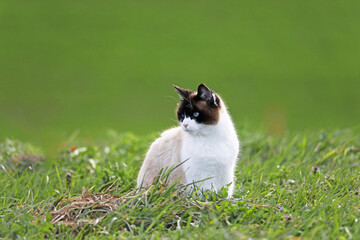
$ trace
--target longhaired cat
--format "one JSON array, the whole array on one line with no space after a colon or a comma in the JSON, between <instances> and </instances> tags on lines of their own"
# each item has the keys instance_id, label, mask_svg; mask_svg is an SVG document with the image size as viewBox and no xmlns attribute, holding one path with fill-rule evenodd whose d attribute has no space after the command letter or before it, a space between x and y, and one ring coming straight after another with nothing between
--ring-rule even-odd
<instances>
[{"instance_id":1,"label":"longhaired cat","mask_svg":"<svg viewBox=\"0 0 360 240\"><path fill-rule=\"evenodd\" d=\"M222 99L215 93L203 84L199 84L197 92L174 86L181 99L177 111L177 115L180 126L172 128L163 132L160 137L153 142L148 151L139 173L137 180L137 187L151 185L161 169L168 169L180 164L181 165L173 170L169 177L170 184L180 178L180 184L189 184L193 183L203 190L211 189L218 190L224 186L231 184L228 188L228 197L232 196L234 185L234 173L240 145L233 123Z\"/></svg>"}]
</instances>

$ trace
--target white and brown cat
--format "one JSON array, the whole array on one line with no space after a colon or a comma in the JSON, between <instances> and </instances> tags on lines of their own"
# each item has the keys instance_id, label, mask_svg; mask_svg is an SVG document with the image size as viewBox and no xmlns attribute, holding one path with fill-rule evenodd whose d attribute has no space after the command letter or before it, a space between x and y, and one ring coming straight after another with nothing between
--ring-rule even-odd
<instances>
[{"instance_id":1,"label":"white and brown cat","mask_svg":"<svg viewBox=\"0 0 360 240\"><path fill-rule=\"evenodd\" d=\"M139 173L137 180L138 187L151 185L161 169L169 169L182 163L181 165L172 171L169 177L170 184L180 178L180 184L194 184L204 190L210 189L217 190L231 183L232 183L228 188L228 196L232 196L234 185L234 174L240 145L234 125L223 101L218 95L204 85L200 83L197 92L174 86L180 96L181 100L177 110L177 115L180 126L164 131L159 138L154 141L147 153Z\"/></svg>"}]
</instances>

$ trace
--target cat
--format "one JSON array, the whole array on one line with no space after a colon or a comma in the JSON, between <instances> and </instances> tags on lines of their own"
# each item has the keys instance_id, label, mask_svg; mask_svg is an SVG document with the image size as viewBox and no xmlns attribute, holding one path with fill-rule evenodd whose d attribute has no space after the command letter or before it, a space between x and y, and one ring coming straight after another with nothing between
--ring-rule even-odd
<instances>
[{"instance_id":1,"label":"cat","mask_svg":"<svg viewBox=\"0 0 360 240\"><path fill-rule=\"evenodd\" d=\"M177 109L177 116L180 126L172 128L163 132L151 145L146 155L137 178L137 187L146 187L151 185L161 169L168 169L180 165L171 172L169 176L169 184L179 179L180 184L193 184L203 190L211 189L216 191L229 184L228 189L228 197L232 197L234 186L234 174L239 151L240 145L234 125L223 101L220 96L211 90L203 84L199 84L197 92L174 86L181 100Z\"/></svg>"}]
</instances>

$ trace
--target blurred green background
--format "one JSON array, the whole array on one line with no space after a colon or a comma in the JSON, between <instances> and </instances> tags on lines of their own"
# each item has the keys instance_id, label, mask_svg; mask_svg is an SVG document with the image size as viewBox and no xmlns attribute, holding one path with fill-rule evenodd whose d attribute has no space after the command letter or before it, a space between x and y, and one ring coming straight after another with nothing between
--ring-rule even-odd
<instances>
[{"instance_id":1,"label":"blurred green background","mask_svg":"<svg viewBox=\"0 0 360 240\"><path fill-rule=\"evenodd\" d=\"M105 1L93 0L79 1L0 0L0 137L8 136L35 143L47 149L56 149L76 131L85 139L98 139L109 129L146 134L162 130L176 124L174 111L178 98L171 84L195 90L199 83L204 83L224 97L237 126L245 125L250 129L264 128L270 134L281 134L288 131L304 131L318 129L344 128L358 125L360 121L360 1L354 1L135 1Z\"/></svg>"}]
</instances>

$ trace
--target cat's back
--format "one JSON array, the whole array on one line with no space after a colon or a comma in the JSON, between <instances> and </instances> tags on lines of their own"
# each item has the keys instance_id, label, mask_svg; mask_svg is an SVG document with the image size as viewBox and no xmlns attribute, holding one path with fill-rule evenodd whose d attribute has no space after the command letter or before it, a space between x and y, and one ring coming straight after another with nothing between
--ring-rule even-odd
<instances>
[{"instance_id":1,"label":"cat's back","mask_svg":"<svg viewBox=\"0 0 360 240\"><path fill-rule=\"evenodd\" d=\"M173 167L181 163L180 156L182 144L182 136L183 132L180 127L176 127L165 131L152 143L147 153L143 163L140 170L137 180L137 186L140 187L141 185L145 187L151 185L154 179L159 173L160 170L163 169ZM170 178L170 182L174 181L183 175L182 168L178 167L171 173Z\"/></svg>"}]
</instances>

